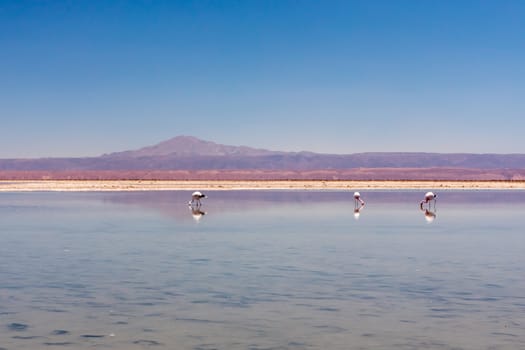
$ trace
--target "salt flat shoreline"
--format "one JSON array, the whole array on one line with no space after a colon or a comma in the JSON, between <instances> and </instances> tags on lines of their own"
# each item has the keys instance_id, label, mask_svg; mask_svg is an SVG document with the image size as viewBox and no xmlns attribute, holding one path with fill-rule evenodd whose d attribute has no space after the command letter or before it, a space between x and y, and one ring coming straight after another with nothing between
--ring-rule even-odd
<instances>
[{"instance_id":1,"label":"salt flat shoreline","mask_svg":"<svg viewBox=\"0 0 525 350\"><path fill-rule=\"evenodd\" d=\"M194 180L68 180L5 180L0 182L0 192L42 192L46 191L67 192L112 191L156 191L197 190L205 191L218 190L354 190L406 190L410 189L435 190L443 189L458 190L525 190L525 181L386 181L364 180L359 181L343 180L326 181L321 180Z\"/></svg>"}]
</instances>

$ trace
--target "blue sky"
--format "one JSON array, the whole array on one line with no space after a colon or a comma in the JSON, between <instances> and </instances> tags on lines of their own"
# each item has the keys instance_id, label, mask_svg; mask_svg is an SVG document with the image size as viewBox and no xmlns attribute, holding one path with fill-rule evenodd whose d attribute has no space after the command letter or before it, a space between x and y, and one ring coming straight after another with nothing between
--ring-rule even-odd
<instances>
[{"instance_id":1,"label":"blue sky","mask_svg":"<svg viewBox=\"0 0 525 350\"><path fill-rule=\"evenodd\" d=\"M348 153L378 151L468 152L481 153L525 153L525 1L408 0L318 1L13 1L0 0L0 158L58 156L91 156L150 145L178 135L191 135L219 143L292 151L306 150L327 153Z\"/></svg>"}]
</instances>

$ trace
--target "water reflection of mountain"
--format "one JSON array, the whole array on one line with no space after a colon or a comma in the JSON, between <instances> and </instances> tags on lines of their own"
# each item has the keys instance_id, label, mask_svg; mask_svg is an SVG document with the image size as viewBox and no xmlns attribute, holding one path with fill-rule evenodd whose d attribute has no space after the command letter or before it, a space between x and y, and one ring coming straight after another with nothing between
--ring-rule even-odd
<instances>
[{"instance_id":1,"label":"water reflection of mountain","mask_svg":"<svg viewBox=\"0 0 525 350\"><path fill-rule=\"evenodd\" d=\"M222 212L258 210L279 205L329 203L339 206L346 205L353 207L354 203L353 193L354 189L343 191L306 191L284 190L218 191L202 191L209 197L202 200L202 211L208 211L216 215ZM137 206L147 209L152 209L170 217L187 219L189 216L187 207L193 191L149 191L147 192L122 192L102 193L103 200L112 203ZM438 195L438 206L464 205L494 205L506 203L525 203L525 198L522 191L471 191L435 190ZM383 191L375 190L358 189L367 206L371 207L383 205L414 205L414 209L418 209L424 190Z\"/></svg>"}]
</instances>

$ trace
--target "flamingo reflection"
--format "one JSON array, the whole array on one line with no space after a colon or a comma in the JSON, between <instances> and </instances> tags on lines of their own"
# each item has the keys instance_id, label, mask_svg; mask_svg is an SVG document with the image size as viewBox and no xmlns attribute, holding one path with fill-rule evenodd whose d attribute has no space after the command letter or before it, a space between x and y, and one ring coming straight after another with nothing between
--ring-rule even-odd
<instances>
[{"instance_id":1,"label":"flamingo reflection","mask_svg":"<svg viewBox=\"0 0 525 350\"><path fill-rule=\"evenodd\" d=\"M360 206L354 209L354 219L357 220L359 219L361 212L361 211L364 206L365 205L360 205Z\"/></svg>"},{"instance_id":2,"label":"flamingo reflection","mask_svg":"<svg viewBox=\"0 0 525 350\"><path fill-rule=\"evenodd\" d=\"M436 212L428 209L421 208L421 209L424 213L425 220L429 223L433 222L436 218Z\"/></svg>"},{"instance_id":3,"label":"flamingo reflection","mask_svg":"<svg viewBox=\"0 0 525 350\"><path fill-rule=\"evenodd\" d=\"M194 206L190 206L191 213L193 218L196 222L199 222L202 217L202 216L206 215L206 212L202 211L199 207Z\"/></svg>"}]
</instances>

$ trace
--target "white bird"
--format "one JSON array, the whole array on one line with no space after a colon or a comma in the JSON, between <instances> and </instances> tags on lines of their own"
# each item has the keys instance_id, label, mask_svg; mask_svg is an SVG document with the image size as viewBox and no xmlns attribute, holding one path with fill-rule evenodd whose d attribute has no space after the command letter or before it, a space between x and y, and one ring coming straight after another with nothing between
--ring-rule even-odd
<instances>
[{"instance_id":1,"label":"white bird","mask_svg":"<svg viewBox=\"0 0 525 350\"><path fill-rule=\"evenodd\" d=\"M354 192L353 198L354 196L356 206L357 206L359 202L362 205L366 204L365 203L361 198L361 196L359 192Z\"/></svg>"},{"instance_id":2,"label":"white bird","mask_svg":"<svg viewBox=\"0 0 525 350\"><path fill-rule=\"evenodd\" d=\"M435 207L436 199L437 195L432 192L427 192L425 195L424 199L420 202L420 207L423 208L423 204L429 203L429 209L431 204L433 201L434 203L434 209Z\"/></svg>"},{"instance_id":3,"label":"white bird","mask_svg":"<svg viewBox=\"0 0 525 350\"><path fill-rule=\"evenodd\" d=\"M203 198L207 198L207 196L202 193L198 191L196 191L192 193L192 197L190 202L188 204L191 206L195 206L200 207L201 205L201 201L199 201Z\"/></svg>"}]
</instances>

